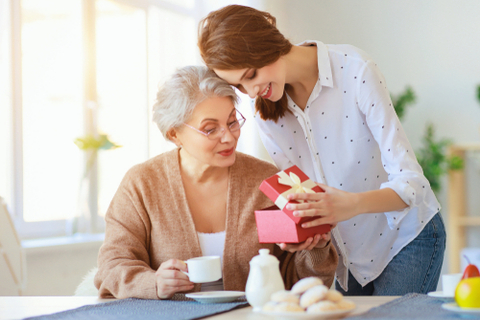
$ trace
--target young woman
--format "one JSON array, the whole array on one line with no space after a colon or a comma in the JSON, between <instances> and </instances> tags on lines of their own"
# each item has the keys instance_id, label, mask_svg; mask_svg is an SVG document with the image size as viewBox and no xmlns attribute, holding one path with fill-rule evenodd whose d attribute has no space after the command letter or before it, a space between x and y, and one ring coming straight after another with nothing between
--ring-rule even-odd
<instances>
[{"instance_id":1,"label":"young woman","mask_svg":"<svg viewBox=\"0 0 480 320\"><path fill-rule=\"evenodd\" d=\"M326 223L339 225L332 232L340 261L336 272L338 289L348 295L400 295L410 292L425 293L436 289L444 255L446 237L439 204L419 166L412 148L394 110L384 78L377 66L366 53L350 45L326 45L319 41L307 41L293 46L275 27L275 18L268 13L244 6L231 5L210 13L200 24L198 45L204 61L218 76L255 100L256 119L264 145L279 168L283 169L295 164L327 191L320 194L291 194L291 199L310 201L290 206L297 216L319 216L313 222L303 225L307 227Z\"/></svg>"},{"instance_id":2,"label":"young woman","mask_svg":"<svg viewBox=\"0 0 480 320\"><path fill-rule=\"evenodd\" d=\"M298 252L288 252L273 244L259 244L253 211L274 205L258 188L262 181L278 172L275 165L235 151L240 131L245 120L235 107L237 97L234 89L205 67L186 67L179 70L160 88L154 108L153 119L165 137L176 144L178 148L155 157L130 169L120 185L106 214L106 236L98 257L99 269L94 281L101 297L156 299L170 299L175 293L191 291L235 290L244 292L249 270L249 262L261 248L268 248L280 261L280 269L286 288L290 289L299 279L311 276L321 277L327 285L332 285L338 258L330 239L330 234L317 235L301 245ZM222 279L213 283L195 284L182 271L188 271L184 260L204 255L217 255L222 257Z\"/></svg>"}]
</instances>

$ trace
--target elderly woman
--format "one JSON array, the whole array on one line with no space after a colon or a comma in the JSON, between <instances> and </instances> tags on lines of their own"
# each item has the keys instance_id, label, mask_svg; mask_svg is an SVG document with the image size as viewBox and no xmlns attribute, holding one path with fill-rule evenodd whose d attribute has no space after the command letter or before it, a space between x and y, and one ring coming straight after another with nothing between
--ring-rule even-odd
<instances>
[{"instance_id":1,"label":"elderly woman","mask_svg":"<svg viewBox=\"0 0 480 320\"><path fill-rule=\"evenodd\" d=\"M157 299L168 299L178 292L213 290L245 290L249 269L249 262L261 248L268 248L280 261L280 270L285 284L288 289L302 277L318 276L328 285L332 284L338 259L335 249L330 243L330 234L314 236L301 245L296 252L285 251L275 244L259 244L253 210L269 207L273 203L257 189L263 180L279 171L274 165L236 151L237 142L245 119L235 107L237 96L232 88L205 67L187 67L178 71L160 88L154 108L154 120L165 137L176 144L178 148L155 157L129 170L120 185L106 214L106 232L105 241L100 250L98 260L99 269L94 281L101 297ZM184 260L204 255L218 255L222 257L223 278L212 285L192 283L182 271L188 271Z\"/></svg>"}]
</instances>

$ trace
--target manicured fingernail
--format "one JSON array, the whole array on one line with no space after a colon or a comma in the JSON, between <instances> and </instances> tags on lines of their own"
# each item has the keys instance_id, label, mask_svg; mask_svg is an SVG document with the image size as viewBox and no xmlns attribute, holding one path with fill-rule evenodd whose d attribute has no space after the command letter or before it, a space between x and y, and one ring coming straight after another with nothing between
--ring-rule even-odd
<instances>
[{"instance_id":1,"label":"manicured fingernail","mask_svg":"<svg viewBox=\"0 0 480 320\"><path fill-rule=\"evenodd\" d=\"M302 224L302 226L301 224L302 228L308 228L308 224Z\"/></svg>"},{"instance_id":2,"label":"manicured fingernail","mask_svg":"<svg viewBox=\"0 0 480 320\"><path fill-rule=\"evenodd\" d=\"M289 204L288 203L286 207L288 210L292 210L293 209L293 205Z\"/></svg>"},{"instance_id":3,"label":"manicured fingernail","mask_svg":"<svg viewBox=\"0 0 480 320\"><path fill-rule=\"evenodd\" d=\"M295 216L299 216L299 212L298 211L294 211L293 214Z\"/></svg>"}]
</instances>

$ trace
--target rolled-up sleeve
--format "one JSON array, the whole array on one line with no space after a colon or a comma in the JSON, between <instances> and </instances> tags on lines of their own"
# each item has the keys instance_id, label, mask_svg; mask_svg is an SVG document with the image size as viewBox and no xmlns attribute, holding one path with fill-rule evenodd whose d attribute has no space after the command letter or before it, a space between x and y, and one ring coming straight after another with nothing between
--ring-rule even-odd
<instances>
[{"instance_id":1,"label":"rolled-up sleeve","mask_svg":"<svg viewBox=\"0 0 480 320\"><path fill-rule=\"evenodd\" d=\"M380 188L390 188L395 191L408 206L404 210L385 212L390 229L394 229L410 210L424 203L430 189L430 184L423 174L422 169L417 160L414 152L395 112L385 80L379 69L373 61L368 60L363 67L360 80L357 85L357 105L363 113L373 136L380 148L383 166L388 175L388 181L381 184Z\"/></svg>"}]
</instances>

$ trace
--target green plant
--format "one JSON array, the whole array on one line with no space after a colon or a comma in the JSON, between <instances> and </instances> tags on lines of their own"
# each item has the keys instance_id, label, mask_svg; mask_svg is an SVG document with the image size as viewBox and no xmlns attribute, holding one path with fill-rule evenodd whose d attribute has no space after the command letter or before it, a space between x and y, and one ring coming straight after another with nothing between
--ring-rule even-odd
<instances>
[{"instance_id":1,"label":"green plant","mask_svg":"<svg viewBox=\"0 0 480 320\"><path fill-rule=\"evenodd\" d=\"M97 137L90 135L86 135L82 137L76 138L74 141L78 148L85 151L88 150L105 150L114 149L122 146L116 144L116 143L112 142L106 134L102 134Z\"/></svg>"},{"instance_id":2,"label":"green plant","mask_svg":"<svg viewBox=\"0 0 480 320\"><path fill-rule=\"evenodd\" d=\"M75 139L74 142L80 150L88 152L89 154L86 166L85 174L84 176L86 177L90 171L96 158L96 156L99 150L105 150L116 149L122 146L111 141L107 134L101 134L96 137L92 135L87 135Z\"/></svg>"},{"instance_id":3,"label":"green plant","mask_svg":"<svg viewBox=\"0 0 480 320\"><path fill-rule=\"evenodd\" d=\"M428 123L422 141L422 146L416 153L417 159L424 172L425 176L430 183L431 187L434 192L440 191L441 187L441 177L449 171L447 170L457 170L463 168L463 159L457 156L448 156L446 153L446 149L452 142L448 139L443 139L437 140L435 137L435 131L433 123Z\"/></svg>"},{"instance_id":4,"label":"green plant","mask_svg":"<svg viewBox=\"0 0 480 320\"><path fill-rule=\"evenodd\" d=\"M477 88L477 99L479 102L480 104L480 85L478 85Z\"/></svg>"},{"instance_id":5,"label":"green plant","mask_svg":"<svg viewBox=\"0 0 480 320\"><path fill-rule=\"evenodd\" d=\"M404 92L401 93L397 95L390 94L391 98L395 110L399 119L402 120L405 114L406 108L410 105L411 105L416 101L416 97L415 93L411 87L407 86Z\"/></svg>"},{"instance_id":6,"label":"green plant","mask_svg":"<svg viewBox=\"0 0 480 320\"><path fill-rule=\"evenodd\" d=\"M447 156L447 148L452 142L448 139L436 139L434 125L430 122L426 127L422 140L422 144L421 148L415 151L416 156L425 176L430 183L431 187L434 192L440 191L441 187L441 177L450 170L455 170L463 168L463 160L457 156ZM397 95L391 95L394 108L400 120L404 117L406 108L414 103L416 99L415 93L411 87L407 86L403 92ZM480 85L477 90L479 101L480 99Z\"/></svg>"}]
</instances>

